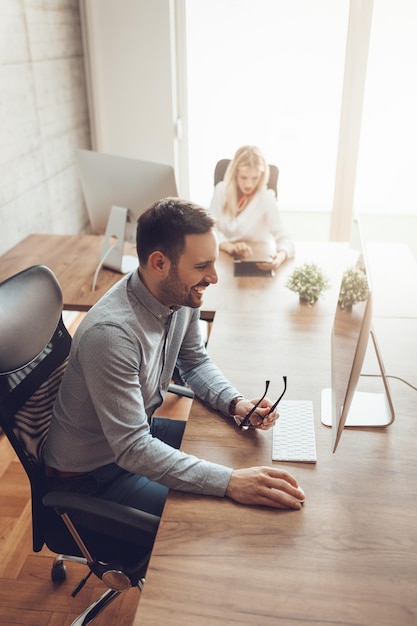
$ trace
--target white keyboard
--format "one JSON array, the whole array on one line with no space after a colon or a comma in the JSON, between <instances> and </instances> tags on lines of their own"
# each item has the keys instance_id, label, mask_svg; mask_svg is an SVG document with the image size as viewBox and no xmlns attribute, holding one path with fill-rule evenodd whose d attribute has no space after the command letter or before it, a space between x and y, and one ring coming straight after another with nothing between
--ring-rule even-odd
<instances>
[{"instance_id":1,"label":"white keyboard","mask_svg":"<svg viewBox=\"0 0 417 626\"><path fill-rule=\"evenodd\" d=\"M316 463L317 459L315 437L313 405L312 401L289 401L281 401L278 407L279 417L273 428L272 447L272 460L277 461L286 461Z\"/></svg>"}]
</instances>

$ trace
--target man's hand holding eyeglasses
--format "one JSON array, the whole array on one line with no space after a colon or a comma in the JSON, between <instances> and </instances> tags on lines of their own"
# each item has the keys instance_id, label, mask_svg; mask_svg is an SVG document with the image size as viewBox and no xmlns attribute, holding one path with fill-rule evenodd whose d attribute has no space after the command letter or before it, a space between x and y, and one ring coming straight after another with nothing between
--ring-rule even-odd
<instances>
[{"instance_id":1,"label":"man's hand holding eyeglasses","mask_svg":"<svg viewBox=\"0 0 417 626\"><path fill-rule=\"evenodd\" d=\"M234 419L241 429L247 429L251 427L258 428L266 430L272 426L278 417L276 409L286 391L287 385L287 377L283 375L284 388L281 394L273 405L266 396L270 384L270 380L266 380L264 393L259 399L250 401L250 407L241 420L242 415L241 411L244 398L235 398L235 409L233 412Z\"/></svg>"},{"instance_id":2,"label":"man's hand holding eyeglasses","mask_svg":"<svg viewBox=\"0 0 417 626\"><path fill-rule=\"evenodd\" d=\"M263 398L258 405L250 417L248 421L247 427L256 428L263 430L267 430L273 426L279 416L276 408L270 412L272 402L267 398ZM244 420L249 413L259 401L259 399L249 400L244 398L236 403L234 419L238 424Z\"/></svg>"}]
</instances>

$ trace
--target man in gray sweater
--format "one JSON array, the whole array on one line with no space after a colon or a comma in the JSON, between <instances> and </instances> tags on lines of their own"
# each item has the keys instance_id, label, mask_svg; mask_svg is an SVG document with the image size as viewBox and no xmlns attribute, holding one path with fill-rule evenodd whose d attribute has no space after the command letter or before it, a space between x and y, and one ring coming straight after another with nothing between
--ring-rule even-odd
<instances>
[{"instance_id":1,"label":"man in gray sweater","mask_svg":"<svg viewBox=\"0 0 417 626\"><path fill-rule=\"evenodd\" d=\"M200 331L199 310L205 289L217 281L215 265L219 249L209 212L196 205L179 199L167 198L156 203L139 218L137 233L139 268L118 282L86 315L73 340L69 362L58 395L48 436L44 457L50 487L85 492L161 516L168 489L220 497L229 497L241 503L300 509L305 496L294 477L284 470L268 467L233 469L200 459L179 450L185 422L153 417L155 410L162 404L175 367L179 368L182 378L200 398L224 416L239 424L255 404L241 395L208 357ZM271 403L266 397L251 417L249 426L263 430L270 428L277 418L276 410L268 414Z\"/></svg>"}]
</instances>

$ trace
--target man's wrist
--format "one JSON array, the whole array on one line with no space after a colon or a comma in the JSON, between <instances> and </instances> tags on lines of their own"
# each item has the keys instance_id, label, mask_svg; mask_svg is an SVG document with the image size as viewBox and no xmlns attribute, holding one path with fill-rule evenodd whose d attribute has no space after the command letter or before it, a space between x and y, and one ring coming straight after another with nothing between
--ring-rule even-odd
<instances>
[{"instance_id":1,"label":"man's wrist","mask_svg":"<svg viewBox=\"0 0 417 626\"><path fill-rule=\"evenodd\" d=\"M236 406L240 401L244 399L244 397L240 395L235 397L231 400L228 410L229 415L235 419L236 423L238 423L236 420Z\"/></svg>"}]
</instances>

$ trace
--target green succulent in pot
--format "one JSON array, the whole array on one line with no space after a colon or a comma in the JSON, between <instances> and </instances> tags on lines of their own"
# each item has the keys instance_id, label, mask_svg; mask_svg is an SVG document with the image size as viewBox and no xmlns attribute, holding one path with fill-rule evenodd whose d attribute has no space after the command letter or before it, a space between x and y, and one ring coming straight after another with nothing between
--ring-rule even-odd
<instances>
[{"instance_id":1,"label":"green succulent in pot","mask_svg":"<svg viewBox=\"0 0 417 626\"><path fill-rule=\"evenodd\" d=\"M329 279L316 263L304 263L303 265L297 266L288 278L286 285L289 289L299 294L300 301L307 303L310 307L316 302L320 295L330 287Z\"/></svg>"},{"instance_id":2,"label":"green succulent in pot","mask_svg":"<svg viewBox=\"0 0 417 626\"><path fill-rule=\"evenodd\" d=\"M341 309L346 311L350 311L353 305L366 300L368 296L368 281L365 272L358 267L351 267L343 273L338 300L338 304Z\"/></svg>"}]
</instances>

